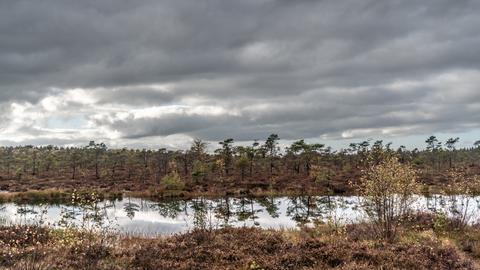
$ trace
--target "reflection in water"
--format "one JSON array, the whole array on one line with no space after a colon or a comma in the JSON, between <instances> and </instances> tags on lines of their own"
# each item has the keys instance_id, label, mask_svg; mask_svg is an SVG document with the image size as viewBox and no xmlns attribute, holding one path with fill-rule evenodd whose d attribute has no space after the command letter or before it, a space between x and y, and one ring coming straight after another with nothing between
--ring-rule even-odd
<instances>
[{"instance_id":1,"label":"reflection in water","mask_svg":"<svg viewBox=\"0 0 480 270\"><path fill-rule=\"evenodd\" d=\"M138 204L134 203L131 202L131 198L128 198L128 202L126 204L125 202L124 208L123 208L126 213L127 217L128 217L131 219L133 219L135 215L135 213L139 211L140 210L140 206Z\"/></svg>"},{"instance_id":2,"label":"reflection in water","mask_svg":"<svg viewBox=\"0 0 480 270\"><path fill-rule=\"evenodd\" d=\"M236 227L245 226L259 226L263 228L295 228L301 225L308 225L314 221L342 223L350 223L362 221L366 216L360 207L362 201L360 197L324 196L292 196L294 197L231 198L227 197L215 199L197 198L189 200L168 200L157 202L134 198L126 198L122 200L101 202L97 207L101 209L100 213L110 220L114 220L119 231L123 233L148 235L167 234L182 232L196 228L218 228L232 226ZM46 224L57 224L66 211L70 211L73 217L80 217L87 211L77 207L61 205L47 205L43 206L31 205L2 204L0 208L0 220L12 223L30 223L42 220ZM417 197L414 207L419 211L442 212L452 217L459 217L466 216L471 217L470 223L477 222L480 211L480 197L475 198L462 196L444 196L437 195L429 197Z\"/></svg>"}]
</instances>

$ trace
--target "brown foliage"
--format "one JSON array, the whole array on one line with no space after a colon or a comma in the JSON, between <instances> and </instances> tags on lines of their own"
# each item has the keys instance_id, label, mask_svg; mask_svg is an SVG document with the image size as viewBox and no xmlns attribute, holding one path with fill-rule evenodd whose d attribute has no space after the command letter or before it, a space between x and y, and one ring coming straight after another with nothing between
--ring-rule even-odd
<instances>
[{"instance_id":1,"label":"brown foliage","mask_svg":"<svg viewBox=\"0 0 480 270\"><path fill-rule=\"evenodd\" d=\"M134 238L123 238L106 252L99 252L99 247L87 247L81 255L68 247L59 248L49 237L45 230L31 227L28 231L37 231L26 236L21 233L27 228L13 227L2 227L0 231L0 237L6 241L1 242L2 258L0 268L5 269L266 269L417 269L474 269L473 263L463 258L452 246L443 246L435 242L426 241L420 245L413 243L390 243L367 240L354 240L352 227L346 235L331 234L312 236L308 231L300 232L273 231L250 228L229 228L213 231L196 230L189 233L165 238L148 239ZM20 244L13 247L7 243L14 243L18 239ZM7 253L13 253L16 255L8 257ZM465 242L465 249L470 244Z\"/></svg>"},{"instance_id":2,"label":"brown foliage","mask_svg":"<svg viewBox=\"0 0 480 270\"><path fill-rule=\"evenodd\" d=\"M254 263L257 269L369 269L381 267L385 269L474 269L468 261L463 260L452 247L424 246L363 241L353 241L341 238L327 239L305 236L295 241L290 240L281 232L259 230L243 228L244 229L224 229L212 232L198 231L162 240L147 240L142 242L129 251L131 255L130 268L135 269L246 269Z\"/></svg>"}]
</instances>

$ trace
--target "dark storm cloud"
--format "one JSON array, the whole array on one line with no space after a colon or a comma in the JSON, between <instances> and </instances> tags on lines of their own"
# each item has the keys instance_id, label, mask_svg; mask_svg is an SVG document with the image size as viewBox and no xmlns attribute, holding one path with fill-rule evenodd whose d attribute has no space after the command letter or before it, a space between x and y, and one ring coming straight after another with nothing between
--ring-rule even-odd
<instances>
[{"instance_id":1,"label":"dark storm cloud","mask_svg":"<svg viewBox=\"0 0 480 270\"><path fill-rule=\"evenodd\" d=\"M282 133L284 138L331 136L337 138L356 130L370 130L372 134L395 129L398 134L406 136L410 132L464 131L478 127L480 71L480 2L464 0L388 1L356 0L339 1L231 0L201 0L197 1L157 0L134 1L122 0L50 0L38 1L28 0L0 1L0 113L0 132L12 123L11 104L27 102L44 110L57 110L64 115L80 110L99 131L105 129L127 139L184 134L214 140L230 137L246 140L262 137L271 132ZM189 108L189 112L171 112L150 116L139 116L131 111L145 108L177 105ZM74 88L87 89L69 99L61 95ZM33 133L16 126L18 130L31 135L42 136L42 128ZM55 102L41 103L46 97L60 97ZM210 113L208 108L222 108L224 113ZM44 133L46 140L54 135Z\"/></svg>"}]
</instances>

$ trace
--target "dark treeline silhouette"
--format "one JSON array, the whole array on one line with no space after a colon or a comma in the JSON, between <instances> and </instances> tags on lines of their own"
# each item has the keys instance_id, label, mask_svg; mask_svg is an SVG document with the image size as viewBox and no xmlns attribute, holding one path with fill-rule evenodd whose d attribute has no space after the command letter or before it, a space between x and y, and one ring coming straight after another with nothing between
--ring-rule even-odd
<instances>
[{"instance_id":1,"label":"dark treeline silhouette","mask_svg":"<svg viewBox=\"0 0 480 270\"><path fill-rule=\"evenodd\" d=\"M401 162L413 164L421 173L421 178L425 183L443 179L448 170L456 167L471 168L480 167L480 140L469 148L457 149L459 138L453 138L441 143L434 135L425 140L425 150L414 149L410 150L403 146L393 150L390 143L370 140L350 144L348 148L335 151L325 145L316 143L311 144L301 139L284 148L279 147L279 136L273 133L263 142L256 141L248 146L235 146L234 140L229 138L218 143L219 148L212 153L207 152L208 144L196 138L189 149L174 151L161 148L157 150L145 149L109 149L105 144L92 141L85 147L32 146L0 147L0 188L10 190L22 183L31 185L27 189L53 187L52 181L62 180L64 184L73 181L72 189L84 182L95 183L95 186L109 186L114 187L116 182L124 184L115 187L131 189L135 186L142 188L160 185L164 177L174 174L187 184L187 189L199 189L211 185L232 186L236 185L248 188L256 187L265 188L275 186L279 189L284 189L288 186L295 190L297 184L302 186L319 184L336 191L334 187L340 183L346 184L349 180L355 180L369 162L378 162L383 154L396 154Z\"/></svg>"}]
</instances>

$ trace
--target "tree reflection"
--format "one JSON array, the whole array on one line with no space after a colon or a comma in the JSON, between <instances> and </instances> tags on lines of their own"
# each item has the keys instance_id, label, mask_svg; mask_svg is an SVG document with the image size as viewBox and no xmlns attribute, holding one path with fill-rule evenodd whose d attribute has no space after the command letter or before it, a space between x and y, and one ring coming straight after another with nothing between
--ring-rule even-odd
<instances>
[{"instance_id":1,"label":"tree reflection","mask_svg":"<svg viewBox=\"0 0 480 270\"><path fill-rule=\"evenodd\" d=\"M318 215L316 202L312 196L297 196L293 197L288 197L288 206L286 211L286 215L290 217L298 223L303 225L309 222L311 218L319 216Z\"/></svg>"},{"instance_id":2,"label":"tree reflection","mask_svg":"<svg viewBox=\"0 0 480 270\"><path fill-rule=\"evenodd\" d=\"M228 196L224 198L220 199L216 202L215 213L215 217L220 220L222 220L222 226L224 227L228 227L230 222L230 220L233 214L232 211L231 200Z\"/></svg>"},{"instance_id":3,"label":"tree reflection","mask_svg":"<svg viewBox=\"0 0 480 270\"><path fill-rule=\"evenodd\" d=\"M241 197L241 198L235 200L234 202L235 208L235 212L237 219L239 222L243 222L245 223L249 219L253 221L253 223L257 225L256 221L254 220L259 217L255 215L257 214L256 213L262 212L262 209L255 209L254 204L254 200L250 198L245 197Z\"/></svg>"},{"instance_id":4,"label":"tree reflection","mask_svg":"<svg viewBox=\"0 0 480 270\"><path fill-rule=\"evenodd\" d=\"M183 200L168 200L156 203L150 205L150 208L155 210L163 217L167 218L176 219L180 213L185 211L186 213L187 206L187 202Z\"/></svg>"},{"instance_id":5,"label":"tree reflection","mask_svg":"<svg viewBox=\"0 0 480 270\"><path fill-rule=\"evenodd\" d=\"M131 220L134 218L136 211L137 213L140 209L139 205L135 203L132 203L130 198L128 198L128 202L124 204L124 210L126 213L127 217Z\"/></svg>"},{"instance_id":6,"label":"tree reflection","mask_svg":"<svg viewBox=\"0 0 480 270\"><path fill-rule=\"evenodd\" d=\"M280 200L273 197L264 197L262 198L257 198L256 200L259 205L265 208L265 209L269 215L273 218L278 218L280 214L279 209Z\"/></svg>"},{"instance_id":7,"label":"tree reflection","mask_svg":"<svg viewBox=\"0 0 480 270\"><path fill-rule=\"evenodd\" d=\"M333 196L322 196L320 197L316 197L317 213L317 217L325 221L333 223L336 225L340 222L343 217L338 215L340 213L345 213L347 209L347 205L353 203L355 207L355 202L349 202L342 197L337 196L331 197Z\"/></svg>"},{"instance_id":8,"label":"tree reflection","mask_svg":"<svg viewBox=\"0 0 480 270\"><path fill-rule=\"evenodd\" d=\"M190 202L191 208L193 212L193 226L198 229L207 229L207 226L210 224L207 216L209 208L208 206L208 202L203 198L197 198L199 199L194 199Z\"/></svg>"},{"instance_id":9,"label":"tree reflection","mask_svg":"<svg viewBox=\"0 0 480 270\"><path fill-rule=\"evenodd\" d=\"M296 221L298 225L304 225L313 221L330 222L338 223L341 217L338 216L338 209L341 209L343 213L347 208L348 201L347 201L340 197L324 196L297 196L293 197L289 197L287 204L286 215Z\"/></svg>"},{"instance_id":10,"label":"tree reflection","mask_svg":"<svg viewBox=\"0 0 480 270\"><path fill-rule=\"evenodd\" d=\"M29 215L35 215L39 213L35 210L35 206L33 205L32 205L21 204L17 206L17 215L21 216L20 217L20 224L27 224L29 219L28 216Z\"/></svg>"}]
</instances>

